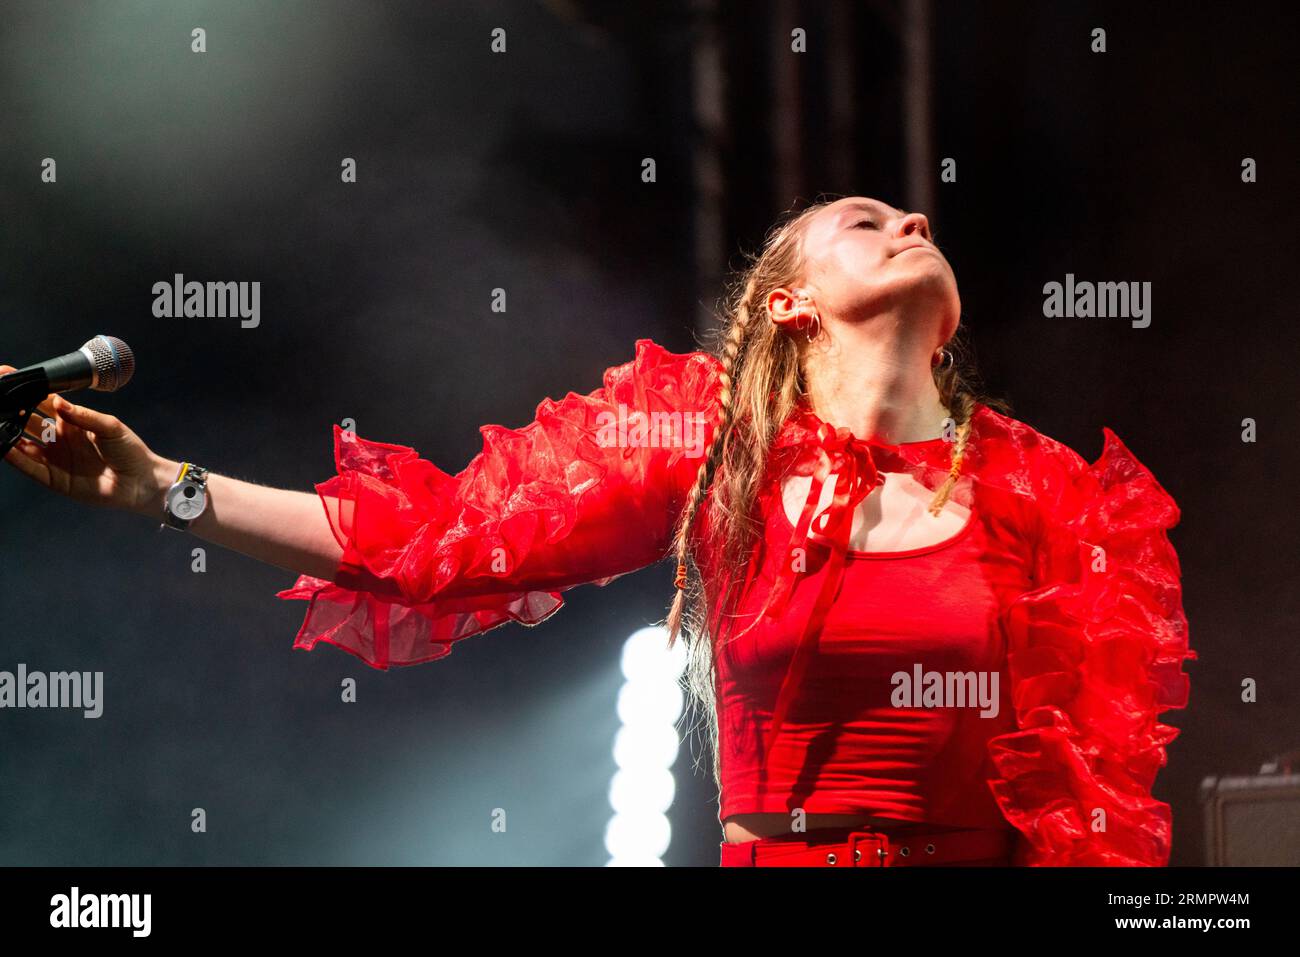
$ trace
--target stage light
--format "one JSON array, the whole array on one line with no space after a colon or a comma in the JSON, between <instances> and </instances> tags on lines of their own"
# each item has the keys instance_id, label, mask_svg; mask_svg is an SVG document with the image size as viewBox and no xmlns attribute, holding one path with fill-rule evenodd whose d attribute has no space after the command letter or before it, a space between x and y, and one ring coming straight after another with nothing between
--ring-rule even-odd
<instances>
[{"instance_id":1,"label":"stage light","mask_svg":"<svg viewBox=\"0 0 1300 957\"><path fill-rule=\"evenodd\" d=\"M611 780L609 794L610 803L616 813L637 813L642 812L665 813L671 805L675 795L675 779L670 770L665 768L642 767L632 770L620 769Z\"/></svg>"},{"instance_id":2,"label":"stage light","mask_svg":"<svg viewBox=\"0 0 1300 957\"><path fill-rule=\"evenodd\" d=\"M618 718L626 725L653 725L663 723L670 725L680 716L684 705L683 693L674 679L664 677L660 680L644 679L626 681L620 690L617 705Z\"/></svg>"},{"instance_id":3,"label":"stage light","mask_svg":"<svg viewBox=\"0 0 1300 957\"><path fill-rule=\"evenodd\" d=\"M667 631L661 627L646 627L635 632L625 641L621 658L622 673L628 681L642 679L659 680L660 674L673 681L680 676L686 665L686 651L684 641L678 640L671 649L667 649Z\"/></svg>"},{"instance_id":4,"label":"stage light","mask_svg":"<svg viewBox=\"0 0 1300 957\"><path fill-rule=\"evenodd\" d=\"M611 861L619 859L644 860L661 859L671 842L671 826L666 816L660 813L643 812L645 813L615 814L608 823L605 838L605 845L611 856Z\"/></svg>"},{"instance_id":5,"label":"stage light","mask_svg":"<svg viewBox=\"0 0 1300 957\"><path fill-rule=\"evenodd\" d=\"M610 783L609 798L614 814L606 827L605 846L611 857L606 866L662 866L662 857L671 843L671 825L666 815L677 790L672 771L680 744L675 725L685 701L679 680L687 660L682 641L669 650L666 630L659 626L637 630L625 641L620 661L625 681L618 694L616 710L621 723L613 744L613 755L618 769Z\"/></svg>"},{"instance_id":6,"label":"stage light","mask_svg":"<svg viewBox=\"0 0 1300 957\"><path fill-rule=\"evenodd\" d=\"M651 767L656 768L671 768L677 758L680 740L673 725L666 723L641 723L636 725L623 725L616 734L613 751L615 762L619 768Z\"/></svg>"}]
</instances>

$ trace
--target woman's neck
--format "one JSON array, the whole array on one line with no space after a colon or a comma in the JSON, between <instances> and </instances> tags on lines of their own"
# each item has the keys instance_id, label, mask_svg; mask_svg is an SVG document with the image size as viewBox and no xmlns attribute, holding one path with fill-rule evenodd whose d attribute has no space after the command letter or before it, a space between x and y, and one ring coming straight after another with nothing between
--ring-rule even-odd
<instances>
[{"instance_id":1,"label":"woman's neck","mask_svg":"<svg viewBox=\"0 0 1300 957\"><path fill-rule=\"evenodd\" d=\"M833 426L848 428L856 438L894 444L934 439L943 436L943 420L949 416L933 378L927 347L889 330L909 328L891 315L880 315L863 324L837 324L835 338L828 349L824 340L816 340L806 358L808 390L814 413Z\"/></svg>"}]
</instances>

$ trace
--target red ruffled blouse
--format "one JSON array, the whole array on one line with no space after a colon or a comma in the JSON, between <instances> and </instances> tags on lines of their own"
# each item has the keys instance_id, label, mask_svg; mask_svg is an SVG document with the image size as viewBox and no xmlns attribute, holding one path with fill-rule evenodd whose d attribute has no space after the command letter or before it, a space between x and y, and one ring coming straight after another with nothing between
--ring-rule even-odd
<instances>
[{"instance_id":1,"label":"red ruffled blouse","mask_svg":"<svg viewBox=\"0 0 1300 957\"><path fill-rule=\"evenodd\" d=\"M733 581L706 550L699 557L713 611L722 787L719 818L749 812L865 813L901 820L1020 831L1015 863L1025 865L1166 865L1172 840L1171 808L1150 793L1177 729L1157 720L1162 711L1187 705L1189 648L1177 557L1165 533L1180 517L1173 499L1108 428L1101 457L1091 466L1069 448L983 405L977 407L954 501L970 511L963 528L948 540L904 552L854 552L847 545L858 504L892 474L911 476L932 491L946 478L952 446L943 439L898 445L862 441L828 425L802 403L777 434L758 504L765 531L732 603L719 601L719 588ZM518 430L483 425L483 451L453 477L407 447L368 441L334 427L336 475L316 487L344 555L333 581L304 576L278 597L311 601L294 646L309 650L324 640L381 669L442 658L454 642L511 621L535 625L563 606L562 591L582 583L602 584L664 558L719 414L717 359L705 353L674 354L643 338L632 361L606 370L602 388L540 403L534 421ZM812 476L806 503L795 521L782 506L783 483L792 475ZM948 683L949 697L932 698L936 681ZM828 508L818 510L825 484L832 486Z\"/></svg>"}]
</instances>

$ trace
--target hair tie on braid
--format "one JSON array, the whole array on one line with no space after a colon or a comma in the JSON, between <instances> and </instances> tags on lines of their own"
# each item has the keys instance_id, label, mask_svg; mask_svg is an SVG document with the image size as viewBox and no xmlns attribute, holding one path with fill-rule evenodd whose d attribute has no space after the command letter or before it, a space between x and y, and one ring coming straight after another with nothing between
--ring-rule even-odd
<instances>
[{"instance_id":1,"label":"hair tie on braid","mask_svg":"<svg viewBox=\"0 0 1300 957\"><path fill-rule=\"evenodd\" d=\"M685 563L677 565L677 573L675 581L675 587L680 590L684 590L687 586L687 567Z\"/></svg>"},{"instance_id":2,"label":"hair tie on braid","mask_svg":"<svg viewBox=\"0 0 1300 957\"><path fill-rule=\"evenodd\" d=\"M959 477L971 425L969 417L958 429L958 437L953 449L951 465L947 476L928 509L931 515L938 517L941 513Z\"/></svg>"}]
</instances>

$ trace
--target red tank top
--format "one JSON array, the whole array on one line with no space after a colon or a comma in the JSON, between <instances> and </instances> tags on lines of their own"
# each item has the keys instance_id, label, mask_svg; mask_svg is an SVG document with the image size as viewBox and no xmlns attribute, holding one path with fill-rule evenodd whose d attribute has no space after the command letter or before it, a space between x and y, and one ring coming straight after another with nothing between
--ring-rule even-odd
<instances>
[{"instance_id":1,"label":"red tank top","mask_svg":"<svg viewBox=\"0 0 1300 957\"><path fill-rule=\"evenodd\" d=\"M796 579L785 613L773 618L758 618L794 529L774 488L762 501L766 535L753 581L716 648L721 790L719 818L751 812L864 813L903 820L960 826L1007 826L986 782L993 774L986 741L1016 728L1007 669L1007 650L999 616L1007 602L1030 587L1033 559L1024 530L1010 527L1002 511L984 511L976 501L964 528L944 542L903 552L847 552L840 589L818 634L810 662L763 772L762 756L778 694L799 637L829 569L810 551L807 571ZM963 697L935 695L936 674L954 691L964 689ZM885 458L877 454L877 468L889 472Z\"/></svg>"}]
</instances>

